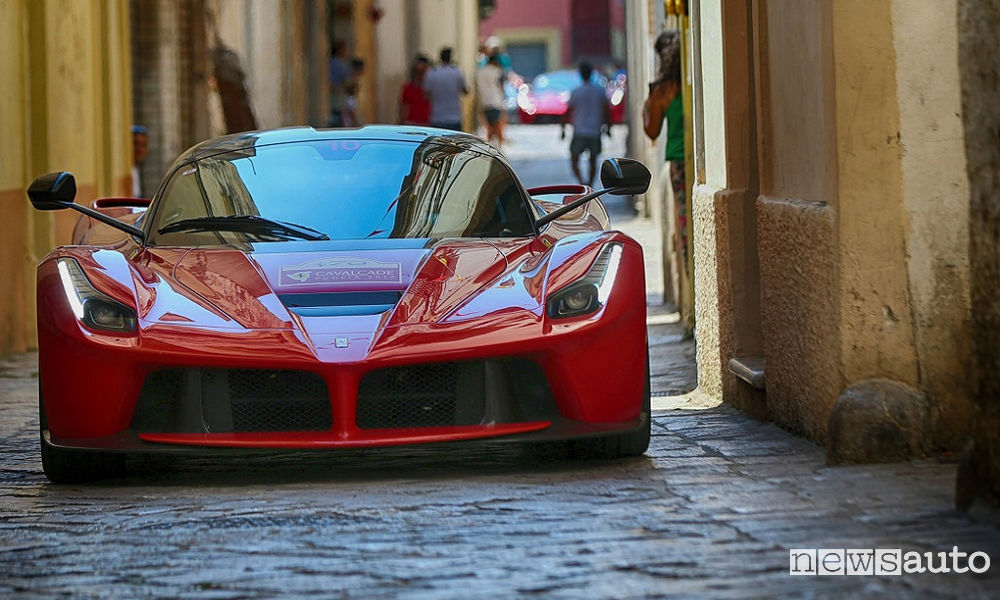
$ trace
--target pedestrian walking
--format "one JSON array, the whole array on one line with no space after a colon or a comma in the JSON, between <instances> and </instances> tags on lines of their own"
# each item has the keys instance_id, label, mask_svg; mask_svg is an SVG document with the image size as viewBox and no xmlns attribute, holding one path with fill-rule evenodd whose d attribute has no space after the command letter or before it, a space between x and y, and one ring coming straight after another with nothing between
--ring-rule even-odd
<instances>
[{"instance_id":1,"label":"pedestrian walking","mask_svg":"<svg viewBox=\"0 0 1000 600\"><path fill-rule=\"evenodd\" d=\"M347 128L354 128L363 126L363 122L359 115L357 97L359 86L357 81L351 79L345 89L345 98L341 126Z\"/></svg>"},{"instance_id":2,"label":"pedestrian walking","mask_svg":"<svg viewBox=\"0 0 1000 600\"><path fill-rule=\"evenodd\" d=\"M593 69L589 63L583 62L579 65L579 73L582 78L582 84L572 91L568 103L568 108L562 119L561 126L561 139L565 139L567 122L573 124L573 136L570 143L571 167L574 175L581 184L592 185L596 171L596 161L602 149L601 138L602 134L610 136L610 106L603 88L591 80ZM588 169L586 179L581 175L579 160L584 151L588 152Z\"/></svg>"},{"instance_id":3,"label":"pedestrian walking","mask_svg":"<svg viewBox=\"0 0 1000 600\"><path fill-rule=\"evenodd\" d=\"M431 108L428 98L423 86L426 75L430 67L430 61L424 54L417 54L411 66L409 80L403 84L400 94L400 111L399 120L401 124L424 126L429 125Z\"/></svg>"},{"instance_id":4,"label":"pedestrian walking","mask_svg":"<svg viewBox=\"0 0 1000 600\"><path fill-rule=\"evenodd\" d=\"M499 61L499 65L503 74L503 78L501 82L501 91L503 99L501 106L500 120L498 125L499 135L503 143L509 143L504 133L509 121L509 115L504 105L507 100L505 87L508 82L521 80L520 76L516 73L512 67L512 62L509 54L505 52L502 41L497 36L490 36L484 43L485 52L478 64L483 67L489 60L491 56L496 55Z\"/></svg>"},{"instance_id":5,"label":"pedestrian walking","mask_svg":"<svg viewBox=\"0 0 1000 600\"><path fill-rule=\"evenodd\" d=\"M343 115L346 99L346 88L351 77L351 70L347 58L348 47L344 41L334 40L331 44L331 54L328 64L329 98L330 113L328 121L328 127L343 127Z\"/></svg>"},{"instance_id":6,"label":"pedestrian walking","mask_svg":"<svg viewBox=\"0 0 1000 600\"><path fill-rule=\"evenodd\" d=\"M430 123L433 127L462 131L462 114L460 98L468 92L464 76L456 65L452 61L452 50L449 46L440 51L440 65L430 71L425 78L424 87L431 105Z\"/></svg>"},{"instance_id":7,"label":"pedestrian walking","mask_svg":"<svg viewBox=\"0 0 1000 600\"><path fill-rule=\"evenodd\" d=\"M503 104L503 82L504 74L500 62L499 55L493 54L488 57L486 64L477 69L476 80L477 96L480 110L484 117L487 131L486 136L488 141L493 142L498 149L503 142L501 119Z\"/></svg>"}]
</instances>

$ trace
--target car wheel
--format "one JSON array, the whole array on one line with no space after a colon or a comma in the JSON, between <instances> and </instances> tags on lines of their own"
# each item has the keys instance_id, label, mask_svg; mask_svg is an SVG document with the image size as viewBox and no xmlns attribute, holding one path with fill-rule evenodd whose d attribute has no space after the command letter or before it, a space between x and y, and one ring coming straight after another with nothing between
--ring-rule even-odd
<instances>
[{"instance_id":1,"label":"car wheel","mask_svg":"<svg viewBox=\"0 0 1000 600\"><path fill-rule=\"evenodd\" d=\"M42 438L41 443L41 453L43 470L47 478L54 483L81 483L123 475L126 471L125 456L119 454L88 451L69 450L54 448Z\"/></svg>"},{"instance_id":2,"label":"car wheel","mask_svg":"<svg viewBox=\"0 0 1000 600\"><path fill-rule=\"evenodd\" d=\"M569 450L572 455L582 457L616 458L642 455L647 449L650 441L651 423L651 391L648 346L647 347L647 359L644 391L643 406L640 416L644 422L639 429L628 433L573 441L569 442Z\"/></svg>"},{"instance_id":3,"label":"car wheel","mask_svg":"<svg viewBox=\"0 0 1000 600\"><path fill-rule=\"evenodd\" d=\"M122 475L126 470L125 456L121 454L62 449L53 446L45 440L44 433L47 428L47 420L45 414L44 402L39 384L39 414L41 459L44 473L52 483L78 483Z\"/></svg>"}]
</instances>

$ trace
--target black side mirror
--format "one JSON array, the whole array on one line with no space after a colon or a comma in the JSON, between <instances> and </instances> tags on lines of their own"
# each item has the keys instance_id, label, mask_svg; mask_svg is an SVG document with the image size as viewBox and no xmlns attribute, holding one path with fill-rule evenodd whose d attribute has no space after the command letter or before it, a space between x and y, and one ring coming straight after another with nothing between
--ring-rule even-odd
<instances>
[{"instance_id":1,"label":"black side mirror","mask_svg":"<svg viewBox=\"0 0 1000 600\"><path fill-rule=\"evenodd\" d=\"M141 241L145 241L145 233L140 229L122 222L98 211L75 203L76 185L74 176L67 172L54 172L39 177L28 187L27 194L34 208L38 210L56 210L71 208L88 216L111 226L137 238Z\"/></svg>"},{"instance_id":2,"label":"black side mirror","mask_svg":"<svg viewBox=\"0 0 1000 600\"><path fill-rule=\"evenodd\" d=\"M53 172L39 177L29 186L27 193L34 208L38 210L57 210L69 208L73 205L77 189L74 176L67 172Z\"/></svg>"},{"instance_id":3,"label":"black side mirror","mask_svg":"<svg viewBox=\"0 0 1000 600\"><path fill-rule=\"evenodd\" d=\"M606 159L601 168L601 181L604 188L585 195L541 217L535 221L536 232L544 225L560 217L590 201L604 194L611 193L617 195L634 195L644 193L648 188L651 176L647 168L641 163L634 160L622 158Z\"/></svg>"},{"instance_id":4,"label":"black side mirror","mask_svg":"<svg viewBox=\"0 0 1000 600\"><path fill-rule=\"evenodd\" d=\"M601 170L601 182L605 189L614 189L616 195L635 195L644 193L648 188L651 176L647 168L641 163L634 160L622 158L612 158L604 161Z\"/></svg>"}]
</instances>

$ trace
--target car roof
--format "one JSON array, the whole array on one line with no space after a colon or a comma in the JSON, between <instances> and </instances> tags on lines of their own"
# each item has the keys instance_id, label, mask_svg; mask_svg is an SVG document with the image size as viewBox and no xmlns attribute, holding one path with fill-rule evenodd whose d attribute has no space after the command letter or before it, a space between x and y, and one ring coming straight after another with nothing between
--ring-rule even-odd
<instances>
[{"instance_id":1,"label":"car roof","mask_svg":"<svg viewBox=\"0 0 1000 600\"><path fill-rule=\"evenodd\" d=\"M210 156L273 144L344 139L398 141L418 143L430 142L456 146L488 155L506 162L505 157L492 146L476 136L462 132L435 128L398 125L370 125L359 128L342 128L318 129L311 127L292 127L236 133L207 140L194 146L182 154L174 163L174 167Z\"/></svg>"}]
</instances>

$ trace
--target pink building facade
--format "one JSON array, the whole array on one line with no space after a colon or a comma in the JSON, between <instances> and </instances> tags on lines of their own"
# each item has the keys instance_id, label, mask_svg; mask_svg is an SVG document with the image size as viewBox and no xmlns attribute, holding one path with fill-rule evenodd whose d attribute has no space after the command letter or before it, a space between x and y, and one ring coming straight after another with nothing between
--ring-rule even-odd
<instances>
[{"instance_id":1,"label":"pink building facade","mask_svg":"<svg viewBox=\"0 0 1000 600\"><path fill-rule=\"evenodd\" d=\"M615 63L625 63L624 0L496 0L495 11L480 23L480 37L484 41L491 37L499 38L510 56L514 70L529 78L541 72L571 67L581 60L588 60L601 69L609 68Z\"/></svg>"}]
</instances>

